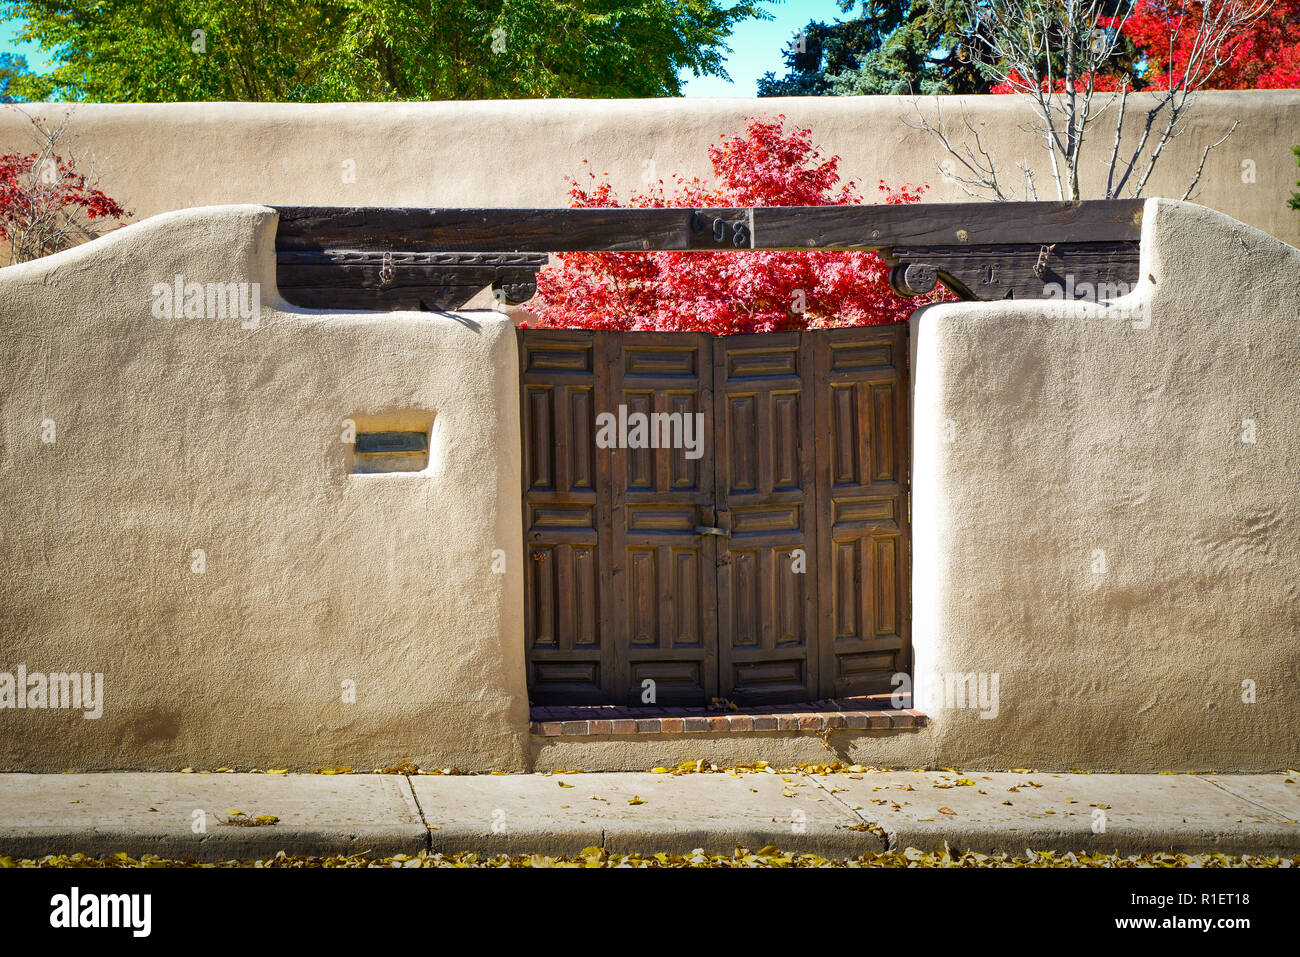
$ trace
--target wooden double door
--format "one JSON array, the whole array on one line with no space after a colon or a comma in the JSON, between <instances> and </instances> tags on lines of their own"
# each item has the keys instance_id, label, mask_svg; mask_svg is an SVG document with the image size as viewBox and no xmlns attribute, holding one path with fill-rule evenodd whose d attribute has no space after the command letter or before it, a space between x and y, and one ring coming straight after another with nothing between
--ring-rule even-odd
<instances>
[{"instance_id":1,"label":"wooden double door","mask_svg":"<svg viewBox=\"0 0 1300 957\"><path fill-rule=\"evenodd\" d=\"M701 705L718 696L742 704L792 702L893 690L891 676L910 669L908 558L908 401L905 326L872 327L720 337L689 333L520 330L528 681L534 704Z\"/></svg>"}]
</instances>

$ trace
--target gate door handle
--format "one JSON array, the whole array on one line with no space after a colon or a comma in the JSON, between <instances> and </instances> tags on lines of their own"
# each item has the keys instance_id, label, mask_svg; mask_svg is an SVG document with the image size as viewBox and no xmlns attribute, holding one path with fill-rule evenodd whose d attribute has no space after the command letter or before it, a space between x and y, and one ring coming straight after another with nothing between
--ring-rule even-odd
<instances>
[{"instance_id":1,"label":"gate door handle","mask_svg":"<svg viewBox=\"0 0 1300 957\"><path fill-rule=\"evenodd\" d=\"M695 534L708 535L714 535L730 537L732 533L728 530L713 526L696 526L694 530Z\"/></svg>"}]
</instances>

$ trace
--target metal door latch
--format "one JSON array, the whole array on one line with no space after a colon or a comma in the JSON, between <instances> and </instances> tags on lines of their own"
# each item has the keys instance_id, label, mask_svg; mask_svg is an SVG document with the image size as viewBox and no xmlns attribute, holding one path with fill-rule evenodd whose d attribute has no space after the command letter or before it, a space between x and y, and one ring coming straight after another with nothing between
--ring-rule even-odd
<instances>
[{"instance_id":1,"label":"metal door latch","mask_svg":"<svg viewBox=\"0 0 1300 957\"><path fill-rule=\"evenodd\" d=\"M707 535L730 536L731 532L725 529L713 526L696 526L694 530L695 534Z\"/></svg>"},{"instance_id":2,"label":"metal door latch","mask_svg":"<svg viewBox=\"0 0 1300 957\"><path fill-rule=\"evenodd\" d=\"M1040 279L1045 278L1049 256L1055 248L1057 244L1054 243L1049 245L1041 245L1037 260L1033 270L1035 275Z\"/></svg>"}]
</instances>

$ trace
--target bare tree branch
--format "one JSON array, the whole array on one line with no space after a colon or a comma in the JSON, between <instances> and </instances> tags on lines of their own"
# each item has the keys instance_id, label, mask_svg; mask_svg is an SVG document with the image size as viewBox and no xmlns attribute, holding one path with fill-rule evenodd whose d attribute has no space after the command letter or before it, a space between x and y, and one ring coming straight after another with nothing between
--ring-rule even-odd
<instances>
[{"instance_id":1,"label":"bare tree branch","mask_svg":"<svg viewBox=\"0 0 1300 957\"><path fill-rule=\"evenodd\" d=\"M1188 200L1201 177L1209 153L1227 140L1239 125L1240 121L1234 121L1233 125L1226 134L1217 141L1207 146L1203 151L1201 159L1191 183L1180 199L1184 201Z\"/></svg>"},{"instance_id":2,"label":"bare tree branch","mask_svg":"<svg viewBox=\"0 0 1300 957\"><path fill-rule=\"evenodd\" d=\"M1202 0L1194 10L1171 17L1162 65L1164 72L1142 91L1152 97L1138 114L1139 132L1132 148L1125 148L1125 127L1132 115L1129 79L1125 77L1114 94L1098 90L1098 78L1107 75L1122 40L1122 30L1137 0L1125 0L1118 11L1101 0L958 0L958 12L968 25L967 49L989 78L1015 92L1030 104L1034 115L1027 130L1039 138L1047 153L1058 199L1081 200L1091 142L1090 129L1114 106L1117 112L1108 158L1099 162L1106 171L1105 198L1142 195L1170 143L1182 134L1196 93L1208 84L1236 51L1235 39L1268 12L1277 0ZM998 181L999 166L967 115L967 136L954 143L939 113L937 123L930 123L913 100L921 129L930 134L971 175L949 178L972 197L981 191L998 200L1011 198ZM1189 195L1200 179L1208 152L1224 142L1237 127L1235 123L1225 136L1207 149L1184 196ZM1038 192L1024 163L1015 164L1026 177L1026 191L1036 198Z\"/></svg>"}]
</instances>

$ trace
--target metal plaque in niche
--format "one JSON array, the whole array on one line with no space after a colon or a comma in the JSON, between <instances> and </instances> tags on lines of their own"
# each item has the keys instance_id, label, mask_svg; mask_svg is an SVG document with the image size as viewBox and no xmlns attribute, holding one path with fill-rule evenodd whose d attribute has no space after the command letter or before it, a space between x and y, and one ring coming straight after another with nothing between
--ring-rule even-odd
<instances>
[{"instance_id":1,"label":"metal plaque in niche","mask_svg":"<svg viewBox=\"0 0 1300 957\"><path fill-rule=\"evenodd\" d=\"M358 432L355 437L353 463L353 474L372 474L394 472L416 472L424 470L428 463L428 433L420 431L391 431L387 432Z\"/></svg>"}]
</instances>

